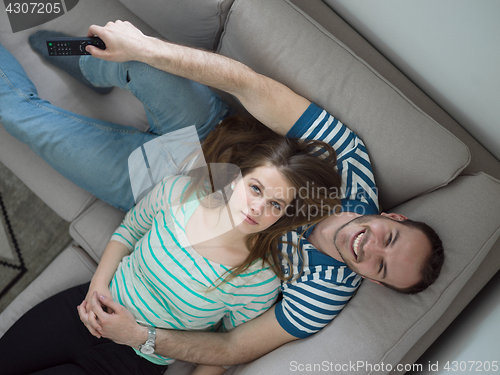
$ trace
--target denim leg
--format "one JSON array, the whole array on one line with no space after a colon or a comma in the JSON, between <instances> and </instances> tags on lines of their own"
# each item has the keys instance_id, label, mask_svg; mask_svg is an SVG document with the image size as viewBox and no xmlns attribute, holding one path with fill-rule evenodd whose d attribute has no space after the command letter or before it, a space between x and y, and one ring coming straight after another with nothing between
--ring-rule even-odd
<instances>
[{"instance_id":1,"label":"denim leg","mask_svg":"<svg viewBox=\"0 0 500 375\"><path fill-rule=\"evenodd\" d=\"M149 131L155 134L162 135L188 126L195 125L200 139L202 141L229 111L229 106L220 97L207 87L193 81L171 74L162 71L140 62L134 61L119 63L109 62L89 56L82 56L80 60L80 67L85 77L94 85L100 87L116 86L128 90L138 99L142 102L146 112L150 127Z\"/></svg>"},{"instance_id":2,"label":"denim leg","mask_svg":"<svg viewBox=\"0 0 500 375\"><path fill-rule=\"evenodd\" d=\"M68 179L101 199L122 210L127 210L133 206L134 200L128 174L128 157L133 150L156 137L154 134L141 132L136 129L78 115L56 107L38 97L36 88L18 62L4 47L0 45L0 121L8 132L22 142L28 144L32 150Z\"/></svg>"}]
</instances>

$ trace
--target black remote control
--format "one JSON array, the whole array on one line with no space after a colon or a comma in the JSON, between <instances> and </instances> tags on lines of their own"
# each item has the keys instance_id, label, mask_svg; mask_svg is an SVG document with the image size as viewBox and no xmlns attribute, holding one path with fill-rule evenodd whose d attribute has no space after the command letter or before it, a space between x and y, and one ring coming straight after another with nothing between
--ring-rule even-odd
<instances>
[{"instance_id":1,"label":"black remote control","mask_svg":"<svg viewBox=\"0 0 500 375\"><path fill-rule=\"evenodd\" d=\"M87 55L91 55L84 49L88 45L93 45L101 49L105 49L106 47L104 43L100 38L96 37L62 37L58 38L53 38L46 41L49 56L64 56Z\"/></svg>"}]
</instances>

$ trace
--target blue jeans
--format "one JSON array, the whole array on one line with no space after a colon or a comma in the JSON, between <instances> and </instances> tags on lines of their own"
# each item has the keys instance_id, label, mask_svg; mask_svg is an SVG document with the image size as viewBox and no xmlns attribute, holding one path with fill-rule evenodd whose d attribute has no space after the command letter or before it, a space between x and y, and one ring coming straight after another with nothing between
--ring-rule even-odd
<instances>
[{"instance_id":1,"label":"blue jeans","mask_svg":"<svg viewBox=\"0 0 500 375\"><path fill-rule=\"evenodd\" d=\"M156 137L195 124L200 140L204 139L207 135L229 112L229 106L207 87L192 81L160 71L146 64L134 61L122 63L109 62L88 56L82 56L79 61L82 72L91 83L100 87L116 86L131 92L144 106L150 127L147 133L136 129L79 115L54 106L39 97L36 89L20 64L4 47L0 45L0 121L8 132L29 147L69 180L117 208L126 211L134 205L128 170L128 158L132 151Z\"/></svg>"}]
</instances>

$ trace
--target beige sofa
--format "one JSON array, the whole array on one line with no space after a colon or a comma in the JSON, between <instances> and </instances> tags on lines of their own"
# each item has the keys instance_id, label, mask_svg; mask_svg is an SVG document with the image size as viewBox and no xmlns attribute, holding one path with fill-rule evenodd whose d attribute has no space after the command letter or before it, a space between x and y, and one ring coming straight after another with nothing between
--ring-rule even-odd
<instances>
[{"instance_id":1,"label":"beige sofa","mask_svg":"<svg viewBox=\"0 0 500 375\"><path fill-rule=\"evenodd\" d=\"M147 125L143 108L128 93L115 90L103 98L39 59L27 45L27 36L38 29L47 28L64 31L73 35L85 35L90 23L103 24L110 20L129 20L146 33L178 42L214 50L243 62L259 72L277 79L330 112L355 131L363 139L370 154L383 210L400 213L431 224L442 237L446 250L446 260L441 277L430 289L416 296L405 296L368 282L364 282L357 294L334 321L313 337L288 344L249 364L233 367L228 371L235 374L285 374L304 371L311 373L367 374L404 373L432 343L500 268L500 182L500 163L447 114L414 85L329 8L326 0L108 0L85 0L65 15L37 28L12 34L5 14L0 15L0 40L20 61L38 88L40 96L63 108L87 115L145 129ZM71 222L71 232L76 244L65 250L0 316L0 335L26 310L42 299L68 287L89 280L109 237L124 215L68 181L11 136L0 125L0 160L62 217ZM177 361L166 373L187 374L192 365Z\"/></svg>"}]
</instances>

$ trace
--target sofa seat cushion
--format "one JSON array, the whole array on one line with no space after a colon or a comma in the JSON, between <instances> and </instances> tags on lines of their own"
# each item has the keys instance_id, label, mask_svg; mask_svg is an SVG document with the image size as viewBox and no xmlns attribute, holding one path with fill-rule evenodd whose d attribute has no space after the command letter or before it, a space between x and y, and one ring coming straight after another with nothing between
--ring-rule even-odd
<instances>
[{"instance_id":1,"label":"sofa seat cushion","mask_svg":"<svg viewBox=\"0 0 500 375\"><path fill-rule=\"evenodd\" d=\"M445 185L455 178L469 163L470 155L466 146L417 107L398 90L310 17L289 1L283 0L263 0L247 1L237 0L230 11L219 51L248 65L258 72L276 79L328 111L354 131L363 139L370 155L379 191L381 207L386 210L414 197Z\"/></svg>"}]
</instances>

